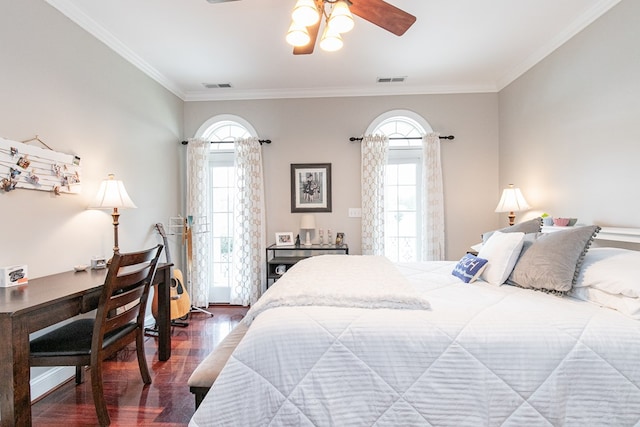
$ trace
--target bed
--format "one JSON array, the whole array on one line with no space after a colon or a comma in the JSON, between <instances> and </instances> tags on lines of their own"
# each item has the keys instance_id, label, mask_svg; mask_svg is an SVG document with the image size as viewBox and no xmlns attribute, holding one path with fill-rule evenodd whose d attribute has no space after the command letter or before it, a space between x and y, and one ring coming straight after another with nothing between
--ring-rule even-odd
<instances>
[{"instance_id":1,"label":"bed","mask_svg":"<svg viewBox=\"0 0 640 427\"><path fill-rule=\"evenodd\" d=\"M640 313L639 296L640 253L625 249L589 248L598 228L581 232L581 237L520 231L491 233L476 258L488 260L478 272L474 263L462 278L452 274L465 261L392 264L382 257L324 255L302 261L288 271L249 311L244 321L249 328L190 422L190 427L225 426L640 426ZM507 255L495 249L490 242L515 239L521 237L519 245L497 244ZM554 284L548 289L538 287L545 282ZM552 249L557 247L564 251L561 257Z\"/></svg>"}]
</instances>

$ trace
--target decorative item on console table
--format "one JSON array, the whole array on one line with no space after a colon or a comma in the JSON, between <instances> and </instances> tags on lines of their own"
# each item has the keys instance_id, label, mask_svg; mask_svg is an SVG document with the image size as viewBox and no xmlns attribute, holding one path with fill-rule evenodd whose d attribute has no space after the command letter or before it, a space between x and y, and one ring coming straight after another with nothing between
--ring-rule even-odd
<instances>
[{"instance_id":1,"label":"decorative item on console table","mask_svg":"<svg viewBox=\"0 0 640 427\"><path fill-rule=\"evenodd\" d=\"M293 234L292 232L276 232L275 234L276 246L292 246L294 245Z\"/></svg>"},{"instance_id":2,"label":"decorative item on console table","mask_svg":"<svg viewBox=\"0 0 640 427\"><path fill-rule=\"evenodd\" d=\"M306 236L304 244L306 246L311 246L310 231L315 229L316 225L315 224L315 216L311 213L306 213L302 215L300 222L300 228L304 231Z\"/></svg>"}]
</instances>

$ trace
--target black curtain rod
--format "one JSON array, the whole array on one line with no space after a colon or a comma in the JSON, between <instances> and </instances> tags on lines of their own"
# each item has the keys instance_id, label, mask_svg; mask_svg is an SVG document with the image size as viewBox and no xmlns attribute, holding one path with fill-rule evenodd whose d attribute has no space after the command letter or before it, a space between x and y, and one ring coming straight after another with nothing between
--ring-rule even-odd
<instances>
[{"instance_id":1,"label":"black curtain rod","mask_svg":"<svg viewBox=\"0 0 640 427\"><path fill-rule=\"evenodd\" d=\"M393 140L409 140L422 139L422 137L391 137L388 139ZM363 137L350 137L349 140L350 142L361 141L363 140ZM452 140L455 138L452 134L447 136L439 136L440 139Z\"/></svg>"},{"instance_id":2,"label":"black curtain rod","mask_svg":"<svg viewBox=\"0 0 640 427\"><path fill-rule=\"evenodd\" d=\"M235 142L233 141L208 141L213 144L215 143L220 144L231 144ZM271 144L272 141L268 139L264 140L259 140L260 145L267 144ZM184 145L188 145L188 141L182 141L181 144Z\"/></svg>"}]
</instances>

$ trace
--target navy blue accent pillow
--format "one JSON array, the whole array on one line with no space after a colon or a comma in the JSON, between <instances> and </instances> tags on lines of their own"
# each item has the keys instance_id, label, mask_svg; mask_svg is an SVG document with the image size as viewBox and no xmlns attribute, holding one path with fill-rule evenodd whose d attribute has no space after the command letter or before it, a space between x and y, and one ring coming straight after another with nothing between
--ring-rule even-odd
<instances>
[{"instance_id":1,"label":"navy blue accent pillow","mask_svg":"<svg viewBox=\"0 0 640 427\"><path fill-rule=\"evenodd\" d=\"M488 260L476 256L471 254L466 254L457 264L452 272L453 275L459 278L466 283L471 283L477 279L486 267Z\"/></svg>"}]
</instances>

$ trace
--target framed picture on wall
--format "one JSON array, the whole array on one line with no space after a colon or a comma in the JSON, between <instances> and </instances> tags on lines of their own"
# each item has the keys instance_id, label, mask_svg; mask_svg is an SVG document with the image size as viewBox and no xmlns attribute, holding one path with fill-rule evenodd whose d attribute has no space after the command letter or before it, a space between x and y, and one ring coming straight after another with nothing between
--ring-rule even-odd
<instances>
[{"instance_id":1,"label":"framed picture on wall","mask_svg":"<svg viewBox=\"0 0 640 427\"><path fill-rule=\"evenodd\" d=\"M318 163L316 164L291 164L291 212L331 212L331 163Z\"/></svg>"}]
</instances>

